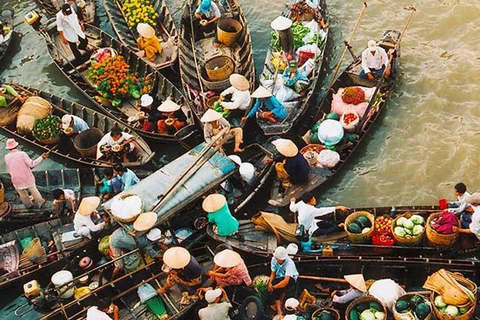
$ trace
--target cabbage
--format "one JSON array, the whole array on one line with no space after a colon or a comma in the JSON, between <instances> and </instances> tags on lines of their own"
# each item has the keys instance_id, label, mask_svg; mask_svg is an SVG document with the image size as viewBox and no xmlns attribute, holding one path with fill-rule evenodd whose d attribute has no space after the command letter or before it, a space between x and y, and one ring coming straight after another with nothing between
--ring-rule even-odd
<instances>
[{"instance_id":1,"label":"cabbage","mask_svg":"<svg viewBox=\"0 0 480 320\"><path fill-rule=\"evenodd\" d=\"M404 228L399 226L398 226L394 228L394 231L396 235L403 238L404 236L405 238L406 233Z\"/></svg>"},{"instance_id":2,"label":"cabbage","mask_svg":"<svg viewBox=\"0 0 480 320\"><path fill-rule=\"evenodd\" d=\"M383 312L376 312L375 315L375 319L378 320L384 320L385 318L385 313Z\"/></svg>"},{"instance_id":3,"label":"cabbage","mask_svg":"<svg viewBox=\"0 0 480 320\"><path fill-rule=\"evenodd\" d=\"M410 220L416 225L423 225L424 223L424 218L422 216L418 215L412 215L409 220Z\"/></svg>"},{"instance_id":4,"label":"cabbage","mask_svg":"<svg viewBox=\"0 0 480 320\"><path fill-rule=\"evenodd\" d=\"M434 302L435 306L439 307L437 308L442 308L446 307L446 305L443 300L443 299L440 295L435 297Z\"/></svg>"},{"instance_id":5,"label":"cabbage","mask_svg":"<svg viewBox=\"0 0 480 320\"><path fill-rule=\"evenodd\" d=\"M404 227L408 229L413 229L414 225L414 223L410 220L406 219L403 223L403 227Z\"/></svg>"},{"instance_id":6,"label":"cabbage","mask_svg":"<svg viewBox=\"0 0 480 320\"><path fill-rule=\"evenodd\" d=\"M399 219L398 217L397 223L396 221L397 226L403 226L405 221L409 220L408 219L404 217L400 217Z\"/></svg>"},{"instance_id":7,"label":"cabbage","mask_svg":"<svg viewBox=\"0 0 480 320\"><path fill-rule=\"evenodd\" d=\"M445 310L444 313L453 317L453 316L457 316L459 312L458 308L457 307L452 305L448 305Z\"/></svg>"},{"instance_id":8,"label":"cabbage","mask_svg":"<svg viewBox=\"0 0 480 320\"><path fill-rule=\"evenodd\" d=\"M360 314L360 320L376 320L375 317L374 313L369 309L365 310Z\"/></svg>"},{"instance_id":9,"label":"cabbage","mask_svg":"<svg viewBox=\"0 0 480 320\"><path fill-rule=\"evenodd\" d=\"M404 230L407 235L413 235L412 229L408 229L404 227Z\"/></svg>"},{"instance_id":10,"label":"cabbage","mask_svg":"<svg viewBox=\"0 0 480 320\"><path fill-rule=\"evenodd\" d=\"M422 234L424 230L424 227L421 225L415 225L413 229L413 235L417 236L418 235Z\"/></svg>"}]
</instances>

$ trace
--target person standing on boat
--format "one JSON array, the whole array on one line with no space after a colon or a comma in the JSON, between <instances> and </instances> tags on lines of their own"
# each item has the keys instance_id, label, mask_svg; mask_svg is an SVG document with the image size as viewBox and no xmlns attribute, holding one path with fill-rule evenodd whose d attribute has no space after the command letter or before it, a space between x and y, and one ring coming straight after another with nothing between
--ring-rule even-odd
<instances>
[{"instance_id":1,"label":"person standing on boat","mask_svg":"<svg viewBox=\"0 0 480 320\"><path fill-rule=\"evenodd\" d=\"M135 145L134 142L134 136L128 133L122 131L119 127L115 126L110 132L104 135L97 145L97 159L99 159L104 155L109 161L113 162L116 160L123 160L123 162L128 162L128 154L134 152Z\"/></svg>"},{"instance_id":2,"label":"person standing on boat","mask_svg":"<svg viewBox=\"0 0 480 320\"><path fill-rule=\"evenodd\" d=\"M223 129L228 128L227 132L224 135L224 139L220 138L216 140L215 145L218 145L233 138L234 140L234 152L238 153L245 151L240 146L243 142L243 132L242 128L231 128L230 123L218 112L212 109L208 109L204 114L201 119L204 124L204 136L205 142L210 143Z\"/></svg>"},{"instance_id":3,"label":"person standing on boat","mask_svg":"<svg viewBox=\"0 0 480 320\"><path fill-rule=\"evenodd\" d=\"M157 56L161 54L163 49L158 39L155 34L155 29L148 24L144 23L139 23L136 28L139 35L141 36L137 38L137 44L140 51L139 56L144 57L150 61L154 62Z\"/></svg>"},{"instance_id":4,"label":"person standing on boat","mask_svg":"<svg viewBox=\"0 0 480 320\"><path fill-rule=\"evenodd\" d=\"M465 198L467 204L471 205L470 209L473 209L473 213L471 216L471 222L468 226L468 228L458 228L457 226L453 226L452 229L455 232L459 232L465 234L471 234L475 235L478 240L480 240L480 193L476 192Z\"/></svg>"},{"instance_id":5,"label":"person standing on boat","mask_svg":"<svg viewBox=\"0 0 480 320\"><path fill-rule=\"evenodd\" d=\"M97 214L96 210L100 202L100 198L95 196L83 198L74 217L74 229L78 235L91 239L92 237L92 232L98 232L104 229L106 224L110 221L106 216L103 221L98 224L95 224L92 219L92 213L96 218Z\"/></svg>"},{"instance_id":6,"label":"person standing on boat","mask_svg":"<svg viewBox=\"0 0 480 320\"><path fill-rule=\"evenodd\" d=\"M182 110L181 111L181 106L172 101L172 100L168 98L156 109L161 112L160 118L157 123L158 132L162 134L168 133L172 135L174 134L186 125L186 117Z\"/></svg>"},{"instance_id":7,"label":"person standing on boat","mask_svg":"<svg viewBox=\"0 0 480 320\"><path fill-rule=\"evenodd\" d=\"M217 25L217 21L221 18L221 13L216 3L215 3L210 0L202 0L199 7L195 10L195 18L200 21L195 22L194 28L196 29L194 31L197 36L195 37L198 41L201 32L206 33L215 32L215 46L218 46L216 30Z\"/></svg>"},{"instance_id":8,"label":"person standing on boat","mask_svg":"<svg viewBox=\"0 0 480 320\"><path fill-rule=\"evenodd\" d=\"M294 262L288 255L285 247L280 246L275 249L271 262L271 272L267 288L269 293L271 293L274 303L274 307L279 317L283 316L282 309L282 303L288 290L293 289L295 286L296 281L299 275Z\"/></svg>"},{"instance_id":9,"label":"person standing on boat","mask_svg":"<svg viewBox=\"0 0 480 320\"><path fill-rule=\"evenodd\" d=\"M29 193L32 195L36 204L40 208L44 205L46 201L37 189L35 178L32 172L32 169L42 162L46 158L48 157L48 153L44 153L34 161L24 152L18 150L18 142L14 139L11 138L6 140L6 149L10 151L4 158L7 171L10 175L12 183L20 198L24 206L28 209L33 208L34 204L30 198Z\"/></svg>"},{"instance_id":10,"label":"person standing on boat","mask_svg":"<svg viewBox=\"0 0 480 320\"><path fill-rule=\"evenodd\" d=\"M272 93L262 86L259 86L253 93L250 97L258 99L252 108L246 116L242 118L242 121L246 121L247 119L252 117L256 114L260 118L272 123L285 120L287 116L287 110L282 104ZM265 107L268 111L264 111Z\"/></svg>"},{"instance_id":11,"label":"person standing on boat","mask_svg":"<svg viewBox=\"0 0 480 320\"><path fill-rule=\"evenodd\" d=\"M298 214L298 224L303 226L310 236L319 236L342 231L344 227L344 223L336 224L321 218L322 217L338 210L345 211L350 209L344 206L322 207L319 208L315 207L316 203L316 198L311 193L307 192L301 197L297 203L295 203L296 199L292 197L290 201L290 211Z\"/></svg>"},{"instance_id":12,"label":"person standing on boat","mask_svg":"<svg viewBox=\"0 0 480 320\"><path fill-rule=\"evenodd\" d=\"M113 170L114 174L121 178L122 186L122 191L125 191L139 182L140 180L135 173L131 170L118 163L113 166Z\"/></svg>"},{"instance_id":13,"label":"person standing on boat","mask_svg":"<svg viewBox=\"0 0 480 320\"><path fill-rule=\"evenodd\" d=\"M335 290L331 292L331 297L333 302L341 305L345 305L357 298L362 297L366 295L367 289L364 278L362 274L355 274L351 275L345 275L344 278L349 284L351 288L344 290Z\"/></svg>"},{"instance_id":14,"label":"person standing on boat","mask_svg":"<svg viewBox=\"0 0 480 320\"><path fill-rule=\"evenodd\" d=\"M239 224L237 220L231 215L227 202L226 198L221 194L210 194L203 200L202 206L203 210L208 213L208 220L210 223L214 223L214 232L221 236L229 236L235 234L238 230Z\"/></svg>"},{"instance_id":15,"label":"person standing on boat","mask_svg":"<svg viewBox=\"0 0 480 320\"><path fill-rule=\"evenodd\" d=\"M275 167L277 176L282 182L283 187L287 188L293 184L296 185L307 182L310 170L310 166L302 154L298 151L298 147L289 139L278 139L272 142L275 146L279 153L272 160L276 162Z\"/></svg>"},{"instance_id":16,"label":"person standing on boat","mask_svg":"<svg viewBox=\"0 0 480 320\"><path fill-rule=\"evenodd\" d=\"M201 288L197 291L200 299L203 295L208 304L208 306L199 310L198 312L198 316L200 320L230 320L229 311L232 306L228 299L226 292L221 288L212 289L211 287L207 288Z\"/></svg>"},{"instance_id":17,"label":"person standing on boat","mask_svg":"<svg viewBox=\"0 0 480 320\"><path fill-rule=\"evenodd\" d=\"M368 48L363 51L362 56L362 69L359 75L361 78L371 80L369 81L374 81L375 77L381 77L383 73L386 78L390 76L391 68L390 68L388 56L385 50L377 45L375 40L368 40Z\"/></svg>"},{"instance_id":18,"label":"person standing on boat","mask_svg":"<svg viewBox=\"0 0 480 320\"><path fill-rule=\"evenodd\" d=\"M284 85L288 87L293 89L295 92L299 93L308 87L309 81L307 77L303 73L298 71L298 64L296 60L289 61L289 66L284 72L282 76Z\"/></svg>"},{"instance_id":19,"label":"person standing on boat","mask_svg":"<svg viewBox=\"0 0 480 320\"><path fill-rule=\"evenodd\" d=\"M222 100L221 104L225 109L232 110L240 109L241 110L246 110L250 106L251 100L251 96L249 90L250 84L248 80L242 75L234 73L235 74L230 75L229 79L231 86L219 94ZM231 95L230 102L224 100L224 96Z\"/></svg>"},{"instance_id":20,"label":"person standing on boat","mask_svg":"<svg viewBox=\"0 0 480 320\"><path fill-rule=\"evenodd\" d=\"M290 5L291 16L294 17L294 21L298 23L302 21L302 17L306 14L311 14L316 22L319 23L323 30L329 28L329 24L325 22L318 5L309 0L298 0Z\"/></svg>"},{"instance_id":21,"label":"person standing on boat","mask_svg":"<svg viewBox=\"0 0 480 320\"><path fill-rule=\"evenodd\" d=\"M88 41L86 36L84 30L83 24L81 24L76 13L72 11L72 7L67 3L62 5L62 9L57 13L56 18L57 30L59 33L61 41L65 44L68 44L72 52L75 57L74 65L82 63L82 55L78 49L87 50ZM77 42L80 42L78 46L77 48Z\"/></svg>"},{"instance_id":22,"label":"person standing on boat","mask_svg":"<svg viewBox=\"0 0 480 320\"><path fill-rule=\"evenodd\" d=\"M208 271L207 274L211 279L217 283L217 285L223 288L231 286L236 286L244 284L247 287L251 285L252 281L244 261L238 253L230 249L226 249L214 255L214 260L215 264L212 270Z\"/></svg>"}]
</instances>

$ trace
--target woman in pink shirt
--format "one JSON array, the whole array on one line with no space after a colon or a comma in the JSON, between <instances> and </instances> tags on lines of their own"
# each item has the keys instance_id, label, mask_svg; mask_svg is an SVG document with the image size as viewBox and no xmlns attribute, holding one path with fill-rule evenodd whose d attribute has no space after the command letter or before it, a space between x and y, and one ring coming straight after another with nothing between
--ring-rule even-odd
<instances>
[{"instance_id":1,"label":"woman in pink shirt","mask_svg":"<svg viewBox=\"0 0 480 320\"><path fill-rule=\"evenodd\" d=\"M38 190L35 183L35 177L34 177L31 169L39 164L44 159L48 157L48 153L43 153L40 157L35 160L31 160L29 156L25 152L18 150L18 143L13 139L8 139L6 143L6 149L10 150L8 154L5 157L5 162L7 170L11 177L12 183L20 197L22 202L26 208L32 208L34 204L29 197L29 192L33 197L35 202L40 209L46 201L42 196Z\"/></svg>"}]
</instances>

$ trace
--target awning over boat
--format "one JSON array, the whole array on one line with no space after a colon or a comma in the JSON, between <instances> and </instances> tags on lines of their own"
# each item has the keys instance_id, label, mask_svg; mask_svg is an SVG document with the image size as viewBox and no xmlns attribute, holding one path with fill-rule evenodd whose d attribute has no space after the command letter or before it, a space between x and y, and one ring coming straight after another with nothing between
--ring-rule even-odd
<instances>
[{"instance_id":1,"label":"awning over boat","mask_svg":"<svg viewBox=\"0 0 480 320\"><path fill-rule=\"evenodd\" d=\"M158 217L157 224L162 222L213 187L217 185L237 170L234 162L219 152L215 152L215 154L180 187L169 198L156 212ZM150 211L159 201L159 196L168 191L171 185L180 178L181 174L198 158L195 156L199 154L205 145L205 143L203 143L166 165L134 186L116 196L117 197L127 194L135 194L141 197L144 202L144 211ZM104 208L109 209L113 200L104 203Z\"/></svg>"}]
</instances>

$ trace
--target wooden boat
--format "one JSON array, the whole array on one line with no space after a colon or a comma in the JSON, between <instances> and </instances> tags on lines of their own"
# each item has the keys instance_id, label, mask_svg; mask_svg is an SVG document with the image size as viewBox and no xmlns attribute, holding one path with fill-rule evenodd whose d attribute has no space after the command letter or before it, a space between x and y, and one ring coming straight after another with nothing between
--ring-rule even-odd
<instances>
[{"instance_id":1,"label":"wooden boat","mask_svg":"<svg viewBox=\"0 0 480 320\"><path fill-rule=\"evenodd\" d=\"M157 55L156 59L152 62L144 58L143 60L157 70L168 67L174 64L177 59L178 53L178 33L175 24L168 8L164 0L152 0L150 3L159 17L155 19L156 25L156 35L161 40L162 50L162 55ZM114 31L119 40L125 45L134 51L138 51L137 41L138 35L137 31L133 28L129 27L127 18L123 9L122 1L118 0L105 0L103 4L108 17L112 25Z\"/></svg>"},{"instance_id":2,"label":"wooden boat","mask_svg":"<svg viewBox=\"0 0 480 320\"><path fill-rule=\"evenodd\" d=\"M61 10L61 6L66 2L62 0L36 0L39 4L47 13L48 17L55 17L57 13ZM79 15L78 11L80 11L85 17L84 23L93 23L95 18L95 14L96 10L94 0L84 0L85 4L86 5L82 8L77 7L79 6L75 6L76 10L77 16Z\"/></svg>"},{"instance_id":3,"label":"wooden boat","mask_svg":"<svg viewBox=\"0 0 480 320\"><path fill-rule=\"evenodd\" d=\"M189 0L186 4L181 26L179 48L179 63L182 85L193 108L196 117L198 122L205 111L217 100L223 90L231 86L228 78L231 73L237 73L246 77L250 84L250 92L254 91L255 79L255 74L251 39L245 16L240 6L236 0L230 0L215 2L222 13L222 17L218 22L232 25L235 30L242 29L236 33L236 40L229 46L222 44L217 48L214 47L214 34L203 35L195 40L192 31L194 23L194 13L201 1ZM237 110L229 114L228 120L236 125L240 124L241 117L245 115L245 111ZM216 64L217 59L223 66L214 70L209 70L208 72L215 73L214 79L207 75L207 68L211 65ZM229 38L223 42L228 44L233 41Z\"/></svg>"},{"instance_id":4,"label":"wooden boat","mask_svg":"<svg viewBox=\"0 0 480 320\"><path fill-rule=\"evenodd\" d=\"M185 143L187 139L191 137L197 128L188 102L182 92L178 89L166 78L141 59L131 50L113 38L105 32L91 25L86 25L86 32L90 45L95 48L112 48L115 52L123 57L130 67L130 71L135 72L144 82L143 90L162 101L169 98L181 106L181 110L186 116L186 125L174 134L151 132L143 130L136 117L139 111L137 100L132 98L123 99L118 106L112 108L112 101L102 97L101 93L95 89L95 85L89 80L88 75L90 64L90 60L76 67L71 64L74 58L68 46L62 43L56 30L55 22L50 22L46 27L41 26L39 32L44 38L47 43L48 52L61 72L96 106L106 114L115 119L123 125L135 131L143 137L156 141Z\"/></svg>"},{"instance_id":5,"label":"wooden boat","mask_svg":"<svg viewBox=\"0 0 480 320\"><path fill-rule=\"evenodd\" d=\"M300 121L303 117L309 108L313 107L317 100L316 87L318 82L323 79L323 75L321 71L325 56L325 52L327 45L329 32L329 28L321 29L319 24L315 24L318 28L318 36L313 44L316 44L319 53L312 58L314 62L313 71L308 75L309 81L308 87L301 91L300 94L296 94L293 90L289 88L296 98L292 99L286 99L283 104L287 110L288 114L285 120L274 123L269 122L257 117L257 122L260 127L266 136L279 135L287 136L296 131L303 121ZM276 56L282 58L279 45L279 41L275 46L273 38L269 45L262 73L260 76L260 84L272 91L274 83L281 82L283 70L279 70L272 62ZM328 20L328 12L325 0L318 1L319 9L325 21ZM282 13L283 17L294 19L288 5ZM304 20L300 23L304 26L313 22L315 26L314 19L310 21ZM272 92L279 98L286 95L280 95L280 90L276 89ZM300 60L300 55L296 60ZM295 51L299 49L295 47Z\"/></svg>"},{"instance_id":6,"label":"wooden boat","mask_svg":"<svg viewBox=\"0 0 480 320\"><path fill-rule=\"evenodd\" d=\"M477 247L473 246L463 247L470 243L458 241L448 249L440 249L429 243L425 235L420 243L415 246L397 245L390 246L371 244L360 244L350 242L344 231L312 238L312 250L303 252L300 244L295 235L295 231L298 225L297 223L288 223L284 221L285 214L268 217L272 213L266 213L266 220L271 224L266 230L261 219L257 223L253 222L258 216L249 221L245 220L240 221L239 231L236 235L228 237L220 237L209 228L207 230L208 235L217 241L227 243L237 249L253 254L263 256L271 255L278 245L287 245L291 243L296 243L299 249L296 255L300 258L317 257L331 255L337 258L345 256L357 257L362 256L417 257L464 259L474 259L478 251ZM409 212L421 215L426 219L431 213L440 211L437 206L395 206L395 212L401 214ZM354 208L347 213L357 211L366 211L371 213L376 217L391 214L392 207ZM344 221L346 215L338 211L335 216L324 216L339 223ZM261 223L261 227L256 226Z\"/></svg>"},{"instance_id":7,"label":"wooden boat","mask_svg":"<svg viewBox=\"0 0 480 320\"><path fill-rule=\"evenodd\" d=\"M137 134L117 121L98 112L81 105L39 90L16 84L11 84L14 89L23 97L38 96L48 101L53 106L53 114L61 117L66 114L72 114L78 116L86 121L89 126L99 128L105 133L109 132L114 126L118 126L123 130L133 135L135 140L135 160L123 164L126 166L133 167L143 166L148 163L153 157L154 153L143 139ZM36 147L68 161L74 162L83 165L97 167L111 167L111 163L99 159L99 160L89 157L85 157L76 150L60 150L53 145L48 145L38 142L35 138L19 133L16 128L14 121L6 125L0 126L1 130ZM22 104L18 99L14 99L8 108L0 110L1 113L6 113L13 115L19 111Z\"/></svg>"},{"instance_id":8,"label":"wooden boat","mask_svg":"<svg viewBox=\"0 0 480 320\"><path fill-rule=\"evenodd\" d=\"M290 198L294 197L298 199L305 193L313 190L324 184L336 174L352 156L354 152L367 135L372 129L374 124L381 115L390 96L399 78L399 74L400 46L393 55L391 74L387 81L383 82L380 87L375 87L376 83L361 79L358 75L361 69L361 54L352 62L333 84L318 107L313 123L323 120L332 111L332 102L336 93L342 88L354 86L359 86L369 89L372 93L368 105L364 113L366 114L363 124L358 126L355 132L350 134L347 132L342 140L334 147L340 156L340 161L332 168L326 168L314 166L311 168L308 182L298 185L293 185L285 190L277 179L272 189L270 203L272 205L282 207L289 204ZM400 32L389 30L383 35L378 44L388 50L394 49L400 37ZM305 120L307 125L299 131L302 138L297 137L296 142L299 149L310 142L311 132L310 127L311 121ZM313 145L315 151L319 152L325 147L322 145Z\"/></svg>"},{"instance_id":9,"label":"wooden boat","mask_svg":"<svg viewBox=\"0 0 480 320\"><path fill-rule=\"evenodd\" d=\"M13 23L14 13L12 9L3 9L0 13L0 20L2 23L4 27L4 31L5 31L5 27L8 31L9 32L4 35L3 40L0 44L0 61L3 61L2 60L9 48L12 42L12 39L14 35L14 25Z\"/></svg>"}]
</instances>

